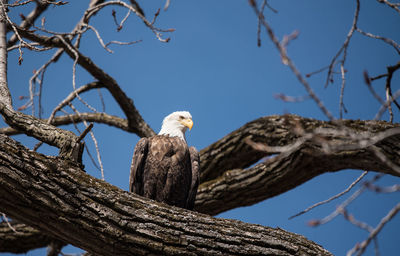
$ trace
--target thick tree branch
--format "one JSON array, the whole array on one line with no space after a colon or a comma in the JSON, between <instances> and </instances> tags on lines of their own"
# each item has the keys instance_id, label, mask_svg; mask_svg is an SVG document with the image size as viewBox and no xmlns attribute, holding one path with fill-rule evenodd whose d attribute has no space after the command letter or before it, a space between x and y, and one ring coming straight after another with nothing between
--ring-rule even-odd
<instances>
[{"instance_id":1,"label":"thick tree branch","mask_svg":"<svg viewBox=\"0 0 400 256\"><path fill-rule=\"evenodd\" d=\"M78 137L73 133L69 131L64 130L48 124L39 119L32 116L26 115L22 113L14 111L8 107L0 101L0 112L4 119L6 123L15 129L21 131L27 135L35 138L50 145L58 147L60 150L60 155L67 158L72 159L76 161L81 162L81 157L83 148L83 144L78 141Z\"/></svg>"},{"instance_id":2,"label":"thick tree branch","mask_svg":"<svg viewBox=\"0 0 400 256\"><path fill-rule=\"evenodd\" d=\"M51 243L54 239L33 228L22 223L19 223L16 221L9 222L15 230L15 231L10 228L5 222L0 223L0 252L25 253L31 250L38 248L45 247Z\"/></svg>"},{"instance_id":3,"label":"thick tree branch","mask_svg":"<svg viewBox=\"0 0 400 256\"><path fill-rule=\"evenodd\" d=\"M371 135L371 145L362 146L357 144L353 140L339 132L341 128L333 123L304 118L293 115L286 116L271 116L261 118L249 123L201 151L201 163L204 171L203 176L203 182L199 187L195 207L197 211L213 215L238 207L250 205L283 193L294 188L320 174L347 169L353 169L368 170L400 176L399 172L393 169L393 165L400 166L400 132L389 133L391 128L400 126L380 121L360 121L344 120L342 124L352 135L366 132ZM320 141L316 140L305 141L299 145L249 169L243 169L246 165L248 166L259 160L260 152L246 144L246 139L257 141L273 147L284 147L302 138L293 131L296 127L300 126L307 132L322 128L329 130L335 127L338 134L330 134L329 142L337 146L337 149L327 153ZM376 152L376 149L387 158L383 160ZM387 130L387 137L381 134ZM210 181L209 177L216 177Z\"/></svg>"},{"instance_id":4,"label":"thick tree branch","mask_svg":"<svg viewBox=\"0 0 400 256\"><path fill-rule=\"evenodd\" d=\"M4 135L0 135L0 208L9 216L24 222L58 239L72 244L96 255L142 255L146 254L171 255L214 255L218 253L226 255L272 255L331 255L326 250L301 236L278 229L274 229L232 220L220 219L151 201L121 190L103 181L94 178L85 173L75 163L55 157L48 157L31 151Z\"/></svg>"},{"instance_id":5,"label":"thick tree branch","mask_svg":"<svg viewBox=\"0 0 400 256\"><path fill-rule=\"evenodd\" d=\"M240 169L245 168L255 163L263 157L279 153L278 151L265 153L254 148L247 144L246 140L262 143L272 147L283 147L294 143L303 135L296 130L300 129L310 133L317 129L333 129L339 132L343 127L356 134L364 132L368 132L373 135L386 130L396 127L400 127L399 123L394 125L387 122L381 121L343 120L338 123L324 121L292 115L286 115L282 116L274 115L257 119L248 123L207 147L201 150L201 168L202 172L201 177L202 183L211 180L223 175L225 171L232 169Z\"/></svg>"}]
</instances>

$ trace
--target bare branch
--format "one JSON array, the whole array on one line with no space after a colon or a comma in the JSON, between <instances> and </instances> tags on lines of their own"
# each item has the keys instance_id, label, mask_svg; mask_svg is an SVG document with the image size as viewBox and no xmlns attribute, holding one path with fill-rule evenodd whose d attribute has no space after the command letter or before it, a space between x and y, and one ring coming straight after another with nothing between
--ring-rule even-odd
<instances>
[{"instance_id":1,"label":"bare branch","mask_svg":"<svg viewBox=\"0 0 400 256\"><path fill-rule=\"evenodd\" d=\"M78 138L78 141L84 140L82 139L88 134L86 133L90 132L93 127L93 123L90 123L80 135Z\"/></svg>"},{"instance_id":2,"label":"bare branch","mask_svg":"<svg viewBox=\"0 0 400 256\"><path fill-rule=\"evenodd\" d=\"M356 246L351 249L346 255L349 256L355 254L353 253L357 253L357 255L362 255L369 244L379 233L385 225L386 224L400 211L400 203L399 203L394 207L393 207L389 212L380 222L376 227L370 234L366 240L365 240L360 244L356 244Z\"/></svg>"},{"instance_id":3,"label":"bare branch","mask_svg":"<svg viewBox=\"0 0 400 256\"><path fill-rule=\"evenodd\" d=\"M367 71L365 69L363 73L364 77L364 80L368 88L374 97L378 100L381 105L384 105L385 103L383 99L378 95L374 89L371 84L372 78L370 78Z\"/></svg>"},{"instance_id":4,"label":"bare branch","mask_svg":"<svg viewBox=\"0 0 400 256\"><path fill-rule=\"evenodd\" d=\"M376 0L379 2L383 4L385 4L394 9L395 10L400 14L400 9L398 3L392 3L386 0Z\"/></svg>"},{"instance_id":5,"label":"bare branch","mask_svg":"<svg viewBox=\"0 0 400 256\"><path fill-rule=\"evenodd\" d=\"M332 212L332 213L320 220L312 220L307 223L311 226L317 226L325 224L331 221L340 214L342 214L345 208L352 202L362 194L366 188L367 187L363 186L357 190L348 198L338 206L337 206L336 210ZM381 178L384 174L377 174L379 175L375 175L375 177L369 182L374 182Z\"/></svg>"},{"instance_id":6,"label":"bare branch","mask_svg":"<svg viewBox=\"0 0 400 256\"><path fill-rule=\"evenodd\" d=\"M99 149L97 140L94 135L93 131L91 131L90 124L89 126L85 120L83 120L83 124L84 124L86 128L85 130L78 139L83 136L84 136L85 131L90 132L91 137L95 146L96 151L97 155L97 159L100 167L102 180L105 180L104 175L104 170L101 158L100 150ZM72 104L73 103L69 103L69 106L79 117L80 113Z\"/></svg>"},{"instance_id":7,"label":"bare branch","mask_svg":"<svg viewBox=\"0 0 400 256\"><path fill-rule=\"evenodd\" d=\"M98 82L94 82L84 85L70 93L63 101L59 103L59 105L55 108L53 110L47 122L50 123L52 123L52 121L58 111L62 109L65 106L72 102L76 97L76 95L78 95L89 90L97 88L101 88L105 87L102 83Z\"/></svg>"},{"instance_id":8,"label":"bare branch","mask_svg":"<svg viewBox=\"0 0 400 256\"><path fill-rule=\"evenodd\" d=\"M344 95L344 91L346 79L345 76L344 62L343 61L340 65L341 75L342 81L340 93L339 107L340 119L343 119L343 110L346 114L347 113L346 108L345 109L343 99Z\"/></svg>"},{"instance_id":9,"label":"bare branch","mask_svg":"<svg viewBox=\"0 0 400 256\"><path fill-rule=\"evenodd\" d=\"M358 32L365 36L377 39L379 39L390 45L395 49L398 54L400 54L400 47L394 40L380 36L369 33L364 31L357 27L357 32Z\"/></svg>"},{"instance_id":10,"label":"bare branch","mask_svg":"<svg viewBox=\"0 0 400 256\"><path fill-rule=\"evenodd\" d=\"M89 18L96 12L97 12L107 6L113 6L111 5L121 6L129 10L130 10L138 16L144 23L155 35L159 41L163 42L167 42L171 39L170 38L166 38L166 39L162 38L162 36L161 32L172 32L175 30L171 29L167 29L165 30L157 28L150 22L146 19L140 10L130 5L129 5L122 1L110 1L108 2L102 3L95 6L91 8L86 11L84 20Z\"/></svg>"},{"instance_id":11,"label":"bare branch","mask_svg":"<svg viewBox=\"0 0 400 256\"><path fill-rule=\"evenodd\" d=\"M308 83L303 77L292 61L286 53L286 51L277 38L269 24L266 22L265 18L256 5L255 1L250 1L250 4L258 17L260 17L261 23L265 27L270 38L275 45L279 52L281 57L285 61L301 84L303 85L307 92L310 96L317 104L321 111L331 120L335 119L328 109L324 106L323 102L319 99Z\"/></svg>"},{"instance_id":12,"label":"bare branch","mask_svg":"<svg viewBox=\"0 0 400 256\"><path fill-rule=\"evenodd\" d=\"M46 3L42 1L35 1L36 5L35 9L34 9L30 12L28 16L26 16L19 26L22 28L20 29L27 29L32 26L37 18L46 10L49 5L49 3ZM7 47L10 47L14 45L18 40L16 34L13 34L7 44Z\"/></svg>"},{"instance_id":13,"label":"bare branch","mask_svg":"<svg viewBox=\"0 0 400 256\"><path fill-rule=\"evenodd\" d=\"M2 216L3 221L7 224L7 225L14 233L18 233L19 231L16 230L10 222L7 216L5 215L7 214L1 213L0 213Z\"/></svg>"},{"instance_id":14,"label":"bare branch","mask_svg":"<svg viewBox=\"0 0 400 256\"><path fill-rule=\"evenodd\" d=\"M75 123L79 123L84 121L91 122L106 124L113 127L118 128L127 132L134 132L134 130L131 130L126 119L121 118L116 116L109 115L105 113L82 113L79 115L67 115L54 117L50 124L56 126L66 125ZM23 133L23 132L13 128L9 127L5 128L0 128L0 133L7 135L15 135ZM42 119L43 122L48 123L48 119Z\"/></svg>"},{"instance_id":15,"label":"bare branch","mask_svg":"<svg viewBox=\"0 0 400 256\"><path fill-rule=\"evenodd\" d=\"M368 174L368 171L364 171L359 177L348 186L345 190L334 196L328 199L317 203L298 213L288 218L291 219L297 217L303 214L308 212L314 208L319 206L330 202L333 200L338 198L342 196L348 192L357 184L358 184L361 179L367 174Z\"/></svg>"},{"instance_id":16,"label":"bare branch","mask_svg":"<svg viewBox=\"0 0 400 256\"><path fill-rule=\"evenodd\" d=\"M339 50L333 58L328 68L328 72L327 77L325 84L325 87L327 87L329 83L332 79L333 70L338 58L343 53L342 58L340 61L344 67L344 65L347 55L347 51L350 41L350 40L354 33L357 27L358 17L359 17L360 5L360 0L356 0L356 8L351 28L347 35L345 40L343 44Z\"/></svg>"},{"instance_id":17,"label":"bare branch","mask_svg":"<svg viewBox=\"0 0 400 256\"><path fill-rule=\"evenodd\" d=\"M0 0L0 102L4 103L8 108L12 109L12 102L10 92L8 87L7 74L7 46L6 39L7 25L6 27L7 22L5 9L4 4L6 4L8 0Z\"/></svg>"},{"instance_id":18,"label":"bare branch","mask_svg":"<svg viewBox=\"0 0 400 256\"><path fill-rule=\"evenodd\" d=\"M400 97L400 90L397 90L394 95L391 96L389 101L385 102L385 104L381 105L381 106L374 118L374 120L380 120L382 116L391 103L392 102L396 100L396 99Z\"/></svg>"}]
</instances>

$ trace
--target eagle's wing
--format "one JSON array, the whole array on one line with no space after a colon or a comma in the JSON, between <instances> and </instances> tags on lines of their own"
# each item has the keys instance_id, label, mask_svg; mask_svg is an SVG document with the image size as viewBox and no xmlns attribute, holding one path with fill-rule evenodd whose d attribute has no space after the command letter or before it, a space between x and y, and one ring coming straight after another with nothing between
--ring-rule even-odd
<instances>
[{"instance_id":1,"label":"eagle's wing","mask_svg":"<svg viewBox=\"0 0 400 256\"><path fill-rule=\"evenodd\" d=\"M133 192L140 195L143 195L143 178L144 164L145 164L148 152L148 138L141 138L135 147L131 165L130 173L129 190L131 192Z\"/></svg>"},{"instance_id":2,"label":"eagle's wing","mask_svg":"<svg viewBox=\"0 0 400 256\"><path fill-rule=\"evenodd\" d=\"M195 200L199 183L200 165L200 161L199 154L195 147L194 148L193 146L189 148L190 154L192 173L192 177L191 186L189 192L187 204L187 209L192 210L194 207Z\"/></svg>"}]
</instances>

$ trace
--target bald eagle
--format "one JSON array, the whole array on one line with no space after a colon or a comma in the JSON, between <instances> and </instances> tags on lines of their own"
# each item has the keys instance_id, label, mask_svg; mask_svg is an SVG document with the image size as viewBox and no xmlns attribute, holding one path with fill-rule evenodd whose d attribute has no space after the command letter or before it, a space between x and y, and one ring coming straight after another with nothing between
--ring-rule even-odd
<instances>
[{"instance_id":1,"label":"bald eagle","mask_svg":"<svg viewBox=\"0 0 400 256\"><path fill-rule=\"evenodd\" d=\"M193 210L199 179L199 155L197 150L193 147L189 148L186 142L185 133L187 128L191 129L193 125L192 117L190 113L186 111L176 111L164 118L159 134L148 138L141 138L135 148L131 166L129 191L154 200L183 208Z\"/></svg>"}]
</instances>

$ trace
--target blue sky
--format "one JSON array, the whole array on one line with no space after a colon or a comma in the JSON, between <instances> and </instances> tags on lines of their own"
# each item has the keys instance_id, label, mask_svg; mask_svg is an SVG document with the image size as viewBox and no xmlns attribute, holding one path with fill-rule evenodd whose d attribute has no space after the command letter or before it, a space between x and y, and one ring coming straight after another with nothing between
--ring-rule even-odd
<instances>
[{"instance_id":1,"label":"blue sky","mask_svg":"<svg viewBox=\"0 0 400 256\"><path fill-rule=\"evenodd\" d=\"M228 133L261 116L290 113L323 120L327 120L313 101L308 100L300 103L285 103L273 97L280 92L290 96L305 96L306 92L287 67L281 63L279 55L263 29L262 36L262 47L257 47L257 19L247 1L188 1L173 1L167 12L162 11L155 24L162 29L175 28L176 32L164 34L171 39L169 43L160 43L138 18L130 16L122 31L117 32L111 16L112 8L106 8L93 19L92 23L100 32L105 43L112 40L129 41L144 40L140 43L129 46L109 46L115 52L111 55L101 47L93 33L89 31L82 41L81 51L92 58L98 65L115 78L153 129L158 133L163 117L176 110L189 110L194 118L194 127L187 135L188 143L201 149L221 138ZM313 228L306 226L308 220L323 217L332 212L342 199L337 200L293 220L287 220L290 216L345 189L362 171L346 170L320 176L293 190L250 207L239 208L218 215L223 218L231 218L273 227L278 227L300 234L320 244L336 255L343 255L357 243L367 238L367 233L351 225L340 217L321 227ZM300 33L298 38L289 44L288 53L300 71L305 74L327 66L342 44L351 26L356 0L315 1L270 1L271 5L278 10L276 14L267 9L264 15L280 39L296 30ZM363 82L362 72L367 69L371 76L385 73L387 65L394 65L399 59L393 48L379 41L356 34L351 41L345 66L347 70L344 100L348 113L343 116L350 119L373 119L380 107ZM98 141L107 181L123 189L128 190L129 167L134 147L139 137L107 126L96 124L93 130ZM366 31L388 37L400 43L400 17L394 10L386 7L376 1L361 1L359 27ZM48 117L52 110L72 89L72 60L64 55L59 62L49 68L45 74L43 99L44 117ZM50 58L52 52L46 54L30 53L25 49L22 67L17 65L17 51L9 54L9 84L16 108L24 103L17 97L28 94L28 82L33 70L38 68ZM398 201L398 194L383 195L366 192L348 208L357 218L375 227L379 221ZM48 30L70 31L79 19L88 1L72 1L63 7L52 7L44 14ZM332 84L325 88L326 71L308 78L309 83L335 117L339 116L340 75L336 75ZM378 239L381 255L395 255L400 249L398 241L400 217L396 216L382 231ZM143 1L142 7L150 21L157 8L164 6L164 1ZM123 114L108 93L103 91L107 113L122 116ZM93 91L81 96L100 111L101 105L97 92ZM77 68L77 84L81 85L93 81L85 71ZM101 177L85 153L84 158L87 172L96 177ZM10 14L14 21L19 21L18 13L28 14L29 8L11 9ZM378 184L391 185L399 182L398 178L386 176ZM384 98L384 81L378 81L373 84L379 94ZM14 137L32 148L35 140L23 136ZM392 81L394 91L399 89L399 77L397 73ZM43 146L41 153L56 154L56 149ZM118 21L123 18L126 11L120 8L116 8ZM44 249L28 253L28 255L44 255ZM77 101L76 106L83 112L90 111ZM87 143L94 155L93 143L87 138ZM77 248L69 247L66 252L78 252ZM399 111L395 111L395 123L399 120ZM372 245L365 255L373 254Z\"/></svg>"}]
</instances>

